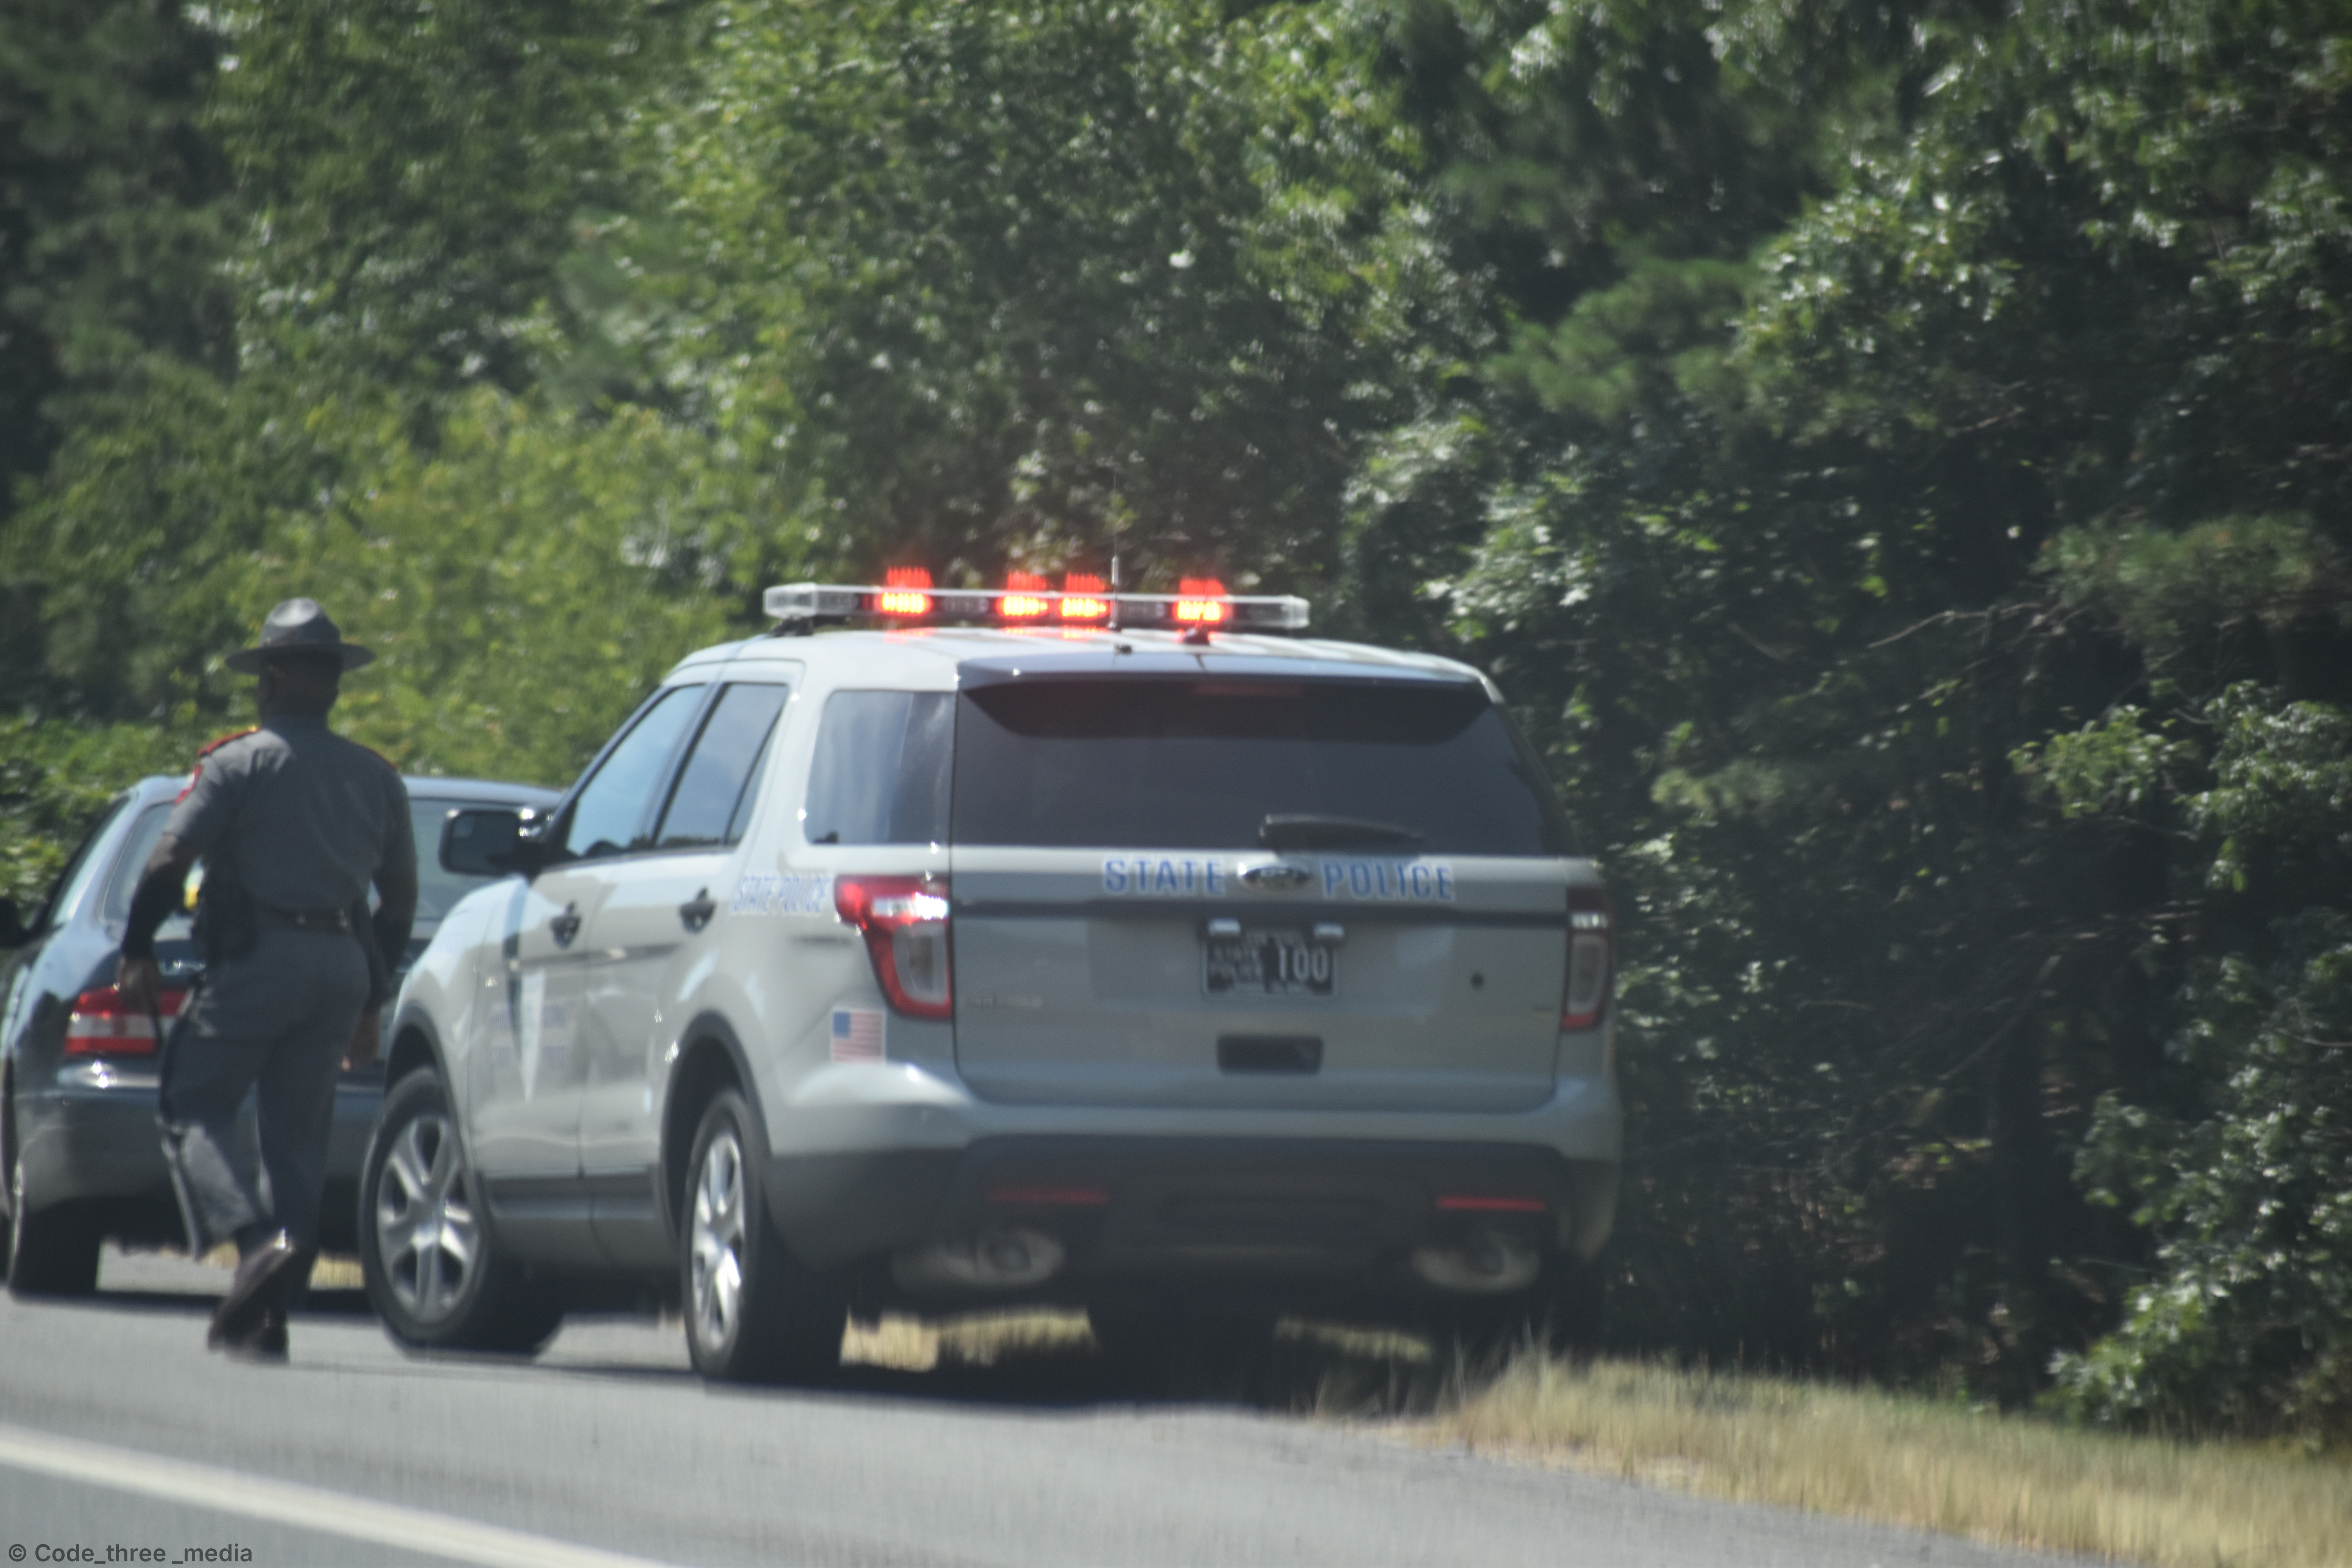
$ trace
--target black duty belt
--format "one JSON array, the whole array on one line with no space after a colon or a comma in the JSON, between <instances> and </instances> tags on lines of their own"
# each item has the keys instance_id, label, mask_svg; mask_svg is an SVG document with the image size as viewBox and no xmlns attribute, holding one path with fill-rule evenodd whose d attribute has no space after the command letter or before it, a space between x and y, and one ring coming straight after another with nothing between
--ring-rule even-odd
<instances>
[{"instance_id":1,"label":"black duty belt","mask_svg":"<svg viewBox=\"0 0 2352 1568\"><path fill-rule=\"evenodd\" d=\"M288 910L260 904L258 910L260 921L266 926L306 931L336 934L350 934L352 929L348 911L338 909L306 910Z\"/></svg>"}]
</instances>

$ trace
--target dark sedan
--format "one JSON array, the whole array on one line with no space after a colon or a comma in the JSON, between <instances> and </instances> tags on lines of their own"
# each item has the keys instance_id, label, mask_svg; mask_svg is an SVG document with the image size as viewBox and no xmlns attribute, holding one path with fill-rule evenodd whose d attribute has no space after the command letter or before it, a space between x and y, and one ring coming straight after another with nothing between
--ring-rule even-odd
<instances>
[{"instance_id":1,"label":"dark sedan","mask_svg":"<svg viewBox=\"0 0 2352 1568\"><path fill-rule=\"evenodd\" d=\"M131 1246L181 1245L184 1234L158 1139L155 1023L123 1005L112 985L119 947L135 882L187 778L172 774L144 779L115 796L53 886L45 905L22 922L0 910L0 1244L14 1294L72 1295L95 1289L100 1245L110 1237ZM409 778L422 889L411 956L424 948L444 912L479 881L442 870L436 853L446 815L467 805L551 805L555 793L513 784L443 778ZM321 1243L330 1250L352 1249L357 1175L383 1089L381 1067L346 1076L338 1089ZM159 933L166 1027L200 971L185 918L173 917Z\"/></svg>"}]
</instances>

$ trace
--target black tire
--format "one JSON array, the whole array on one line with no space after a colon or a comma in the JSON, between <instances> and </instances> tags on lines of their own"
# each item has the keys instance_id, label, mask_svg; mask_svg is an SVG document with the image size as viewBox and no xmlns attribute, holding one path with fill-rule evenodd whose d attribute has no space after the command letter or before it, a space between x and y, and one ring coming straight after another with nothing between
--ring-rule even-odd
<instances>
[{"instance_id":1,"label":"black tire","mask_svg":"<svg viewBox=\"0 0 2352 1568\"><path fill-rule=\"evenodd\" d=\"M23 1159L12 1138L8 1140L8 1215L5 1237L7 1286L12 1296L22 1298L86 1297L96 1292L102 1233L79 1205L69 1202L35 1209L26 1190Z\"/></svg>"},{"instance_id":2,"label":"black tire","mask_svg":"<svg viewBox=\"0 0 2352 1568\"><path fill-rule=\"evenodd\" d=\"M718 1093L701 1115L688 1167L688 1182L680 1208L681 1290L688 1342L693 1364L703 1377L724 1382L814 1382L836 1371L847 1314L847 1298L839 1282L806 1267L792 1255L771 1224L759 1175L767 1152L745 1100L732 1089Z\"/></svg>"},{"instance_id":3,"label":"black tire","mask_svg":"<svg viewBox=\"0 0 2352 1568\"><path fill-rule=\"evenodd\" d=\"M1533 1352L1563 1359L1588 1356L1599 1348L1605 1321L1605 1288L1601 1269L1567 1253L1554 1253L1545 1258L1541 1275L1529 1289L1492 1297L1468 1297L1444 1303L1433 1314L1429 1328L1442 1352L1450 1348L1473 1368L1494 1371L1518 1354Z\"/></svg>"},{"instance_id":4,"label":"black tire","mask_svg":"<svg viewBox=\"0 0 2352 1568\"><path fill-rule=\"evenodd\" d=\"M543 1345L562 1322L562 1305L498 1246L463 1150L445 1089L434 1070L423 1068L404 1077L386 1096L362 1165L358 1218L359 1247L366 1296L394 1340L414 1349L530 1353Z\"/></svg>"}]
</instances>

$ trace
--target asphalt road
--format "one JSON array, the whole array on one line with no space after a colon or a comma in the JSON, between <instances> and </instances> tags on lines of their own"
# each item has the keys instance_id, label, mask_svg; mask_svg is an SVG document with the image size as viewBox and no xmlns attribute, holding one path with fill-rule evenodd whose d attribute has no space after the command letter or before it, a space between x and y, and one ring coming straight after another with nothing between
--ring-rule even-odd
<instances>
[{"instance_id":1,"label":"asphalt road","mask_svg":"<svg viewBox=\"0 0 2352 1568\"><path fill-rule=\"evenodd\" d=\"M1022 1367L921 1373L853 1368L825 1392L707 1389L688 1372L676 1323L610 1319L570 1325L538 1361L407 1358L347 1299L296 1319L290 1365L234 1364L202 1350L210 1270L114 1260L97 1300L63 1306L0 1300L0 1547L14 1562L75 1561L245 1562L258 1565L459 1563L619 1568L628 1564L1100 1563L1509 1563L1837 1568L1922 1563L1973 1568L2055 1562L1921 1534L1685 1497L1592 1477L1503 1464L1243 1405L1171 1402L1109 1385L1083 1355Z\"/></svg>"}]
</instances>

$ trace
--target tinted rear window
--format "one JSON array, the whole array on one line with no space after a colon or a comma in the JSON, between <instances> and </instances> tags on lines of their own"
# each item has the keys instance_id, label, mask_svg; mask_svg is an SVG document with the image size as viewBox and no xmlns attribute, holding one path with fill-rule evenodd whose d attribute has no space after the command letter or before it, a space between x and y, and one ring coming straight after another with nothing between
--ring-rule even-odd
<instances>
[{"instance_id":1,"label":"tinted rear window","mask_svg":"<svg viewBox=\"0 0 2352 1568\"><path fill-rule=\"evenodd\" d=\"M1035 679L967 689L958 703L952 816L959 844L1242 849L1256 847L1267 816L1328 816L1392 825L1421 836L1410 847L1423 853L1531 856L1569 853L1558 804L1483 689L1473 685L1344 680Z\"/></svg>"},{"instance_id":2,"label":"tinted rear window","mask_svg":"<svg viewBox=\"0 0 2352 1568\"><path fill-rule=\"evenodd\" d=\"M827 698L819 729L803 815L803 834L810 843L865 844L939 842L946 838L950 727L955 713L950 694L876 690L842 690Z\"/></svg>"}]
</instances>

